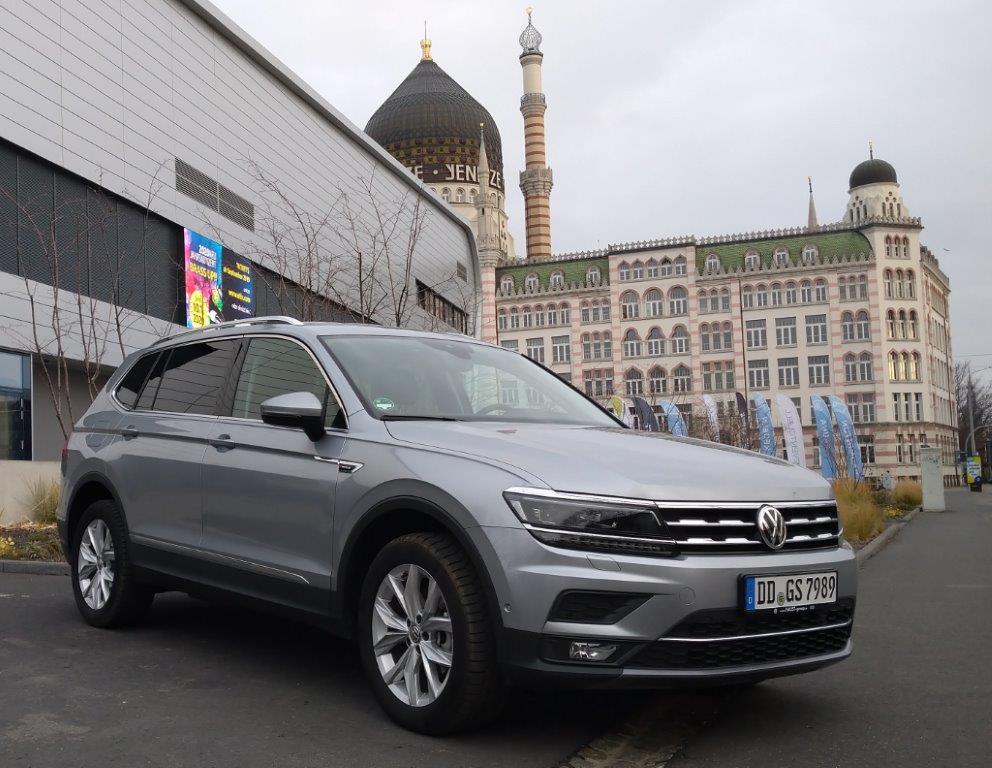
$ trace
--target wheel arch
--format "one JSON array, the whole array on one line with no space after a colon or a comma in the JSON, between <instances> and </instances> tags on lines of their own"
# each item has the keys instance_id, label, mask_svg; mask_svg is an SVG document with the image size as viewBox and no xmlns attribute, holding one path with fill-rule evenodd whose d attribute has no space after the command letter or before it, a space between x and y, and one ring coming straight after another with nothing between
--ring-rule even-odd
<instances>
[{"instance_id":1,"label":"wheel arch","mask_svg":"<svg viewBox=\"0 0 992 768\"><path fill-rule=\"evenodd\" d=\"M79 518L88 507L96 501L105 500L113 501L119 510L126 530L127 526L126 515L118 493L113 485L103 474L91 472L79 477L74 487L66 507L65 534L67 543L71 544L72 535ZM67 558L70 553L66 552Z\"/></svg>"}]
</instances>

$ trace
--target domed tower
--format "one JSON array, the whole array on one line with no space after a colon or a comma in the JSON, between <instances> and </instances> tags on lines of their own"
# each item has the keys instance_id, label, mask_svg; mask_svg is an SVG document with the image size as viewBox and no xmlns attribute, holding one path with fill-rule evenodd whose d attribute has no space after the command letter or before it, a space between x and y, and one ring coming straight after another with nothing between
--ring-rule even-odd
<instances>
[{"instance_id":1,"label":"domed tower","mask_svg":"<svg viewBox=\"0 0 992 768\"><path fill-rule=\"evenodd\" d=\"M851 173L849 180L849 200L843 221L861 225L870 219L901 219L910 217L909 211L902 198L895 169L892 165L884 160L874 157L873 147L869 145L870 155L868 159L858 164Z\"/></svg>"},{"instance_id":2,"label":"domed tower","mask_svg":"<svg viewBox=\"0 0 992 768\"><path fill-rule=\"evenodd\" d=\"M479 166L487 165L489 170L488 189L490 208L495 209L502 262L515 257L513 241L507 229L501 139L495 121L489 112L431 58L431 40L421 40L422 59L371 117L364 131L478 229L476 199L480 192ZM485 126L486 164L480 164L480 124Z\"/></svg>"}]
</instances>

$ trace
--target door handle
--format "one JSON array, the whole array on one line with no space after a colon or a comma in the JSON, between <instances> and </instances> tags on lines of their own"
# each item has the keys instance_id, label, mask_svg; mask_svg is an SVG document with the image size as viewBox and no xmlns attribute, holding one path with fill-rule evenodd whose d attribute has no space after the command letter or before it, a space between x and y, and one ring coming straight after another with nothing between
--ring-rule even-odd
<instances>
[{"instance_id":1,"label":"door handle","mask_svg":"<svg viewBox=\"0 0 992 768\"><path fill-rule=\"evenodd\" d=\"M229 450L236 447L236 445L229 434L222 434L214 438L209 440L209 444L219 450Z\"/></svg>"},{"instance_id":2,"label":"door handle","mask_svg":"<svg viewBox=\"0 0 992 768\"><path fill-rule=\"evenodd\" d=\"M134 439L139 436L138 430L134 427L130 425L121 429L121 436L126 440Z\"/></svg>"}]
</instances>

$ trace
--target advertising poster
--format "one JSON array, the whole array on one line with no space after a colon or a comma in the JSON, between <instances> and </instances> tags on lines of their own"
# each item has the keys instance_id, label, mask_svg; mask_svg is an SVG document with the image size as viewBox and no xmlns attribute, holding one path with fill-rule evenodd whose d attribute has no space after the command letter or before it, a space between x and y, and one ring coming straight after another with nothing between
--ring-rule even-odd
<instances>
[{"instance_id":1,"label":"advertising poster","mask_svg":"<svg viewBox=\"0 0 992 768\"><path fill-rule=\"evenodd\" d=\"M786 452L788 461L804 468L806 464L803 430L798 412L794 403L788 396L780 394L775 398L786 444Z\"/></svg>"},{"instance_id":2,"label":"advertising poster","mask_svg":"<svg viewBox=\"0 0 992 768\"><path fill-rule=\"evenodd\" d=\"M752 393L751 398L755 408L755 418L758 430L758 436L759 452L764 455L774 456L776 447L774 431L770 409L764 397L757 393Z\"/></svg>"},{"instance_id":3,"label":"advertising poster","mask_svg":"<svg viewBox=\"0 0 992 768\"><path fill-rule=\"evenodd\" d=\"M851 415L845 402L835 395L829 395L830 406L841 437L847 465L848 475L855 480L859 481L864 478L864 468L862 460L860 446Z\"/></svg>"},{"instance_id":4,"label":"advertising poster","mask_svg":"<svg viewBox=\"0 0 992 768\"><path fill-rule=\"evenodd\" d=\"M967 456L965 461L966 479L966 483L969 485L975 484L981 477L981 457L978 455Z\"/></svg>"},{"instance_id":5,"label":"advertising poster","mask_svg":"<svg viewBox=\"0 0 992 768\"><path fill-rule=\"evenodd\" d=\"M822 397L814 394L810 396L811 405L818 437L821 466L821 475L828 480L836 479L837 470L836 466L834 436L831 413Z\"/></svg>"},{"instance_id":6,"label":"advertising poster","mask_svg":"<svg viewBox=\"0 0 992 768\"><path fill-rule=\"evenodd\" d=\"M253 316L253 278L250 261L230 253L226 264L223 245L189 229L184 229L184 251L186 311L187 328L198 328L228 320L237 320Z\"/></svg>"}]
</instances>

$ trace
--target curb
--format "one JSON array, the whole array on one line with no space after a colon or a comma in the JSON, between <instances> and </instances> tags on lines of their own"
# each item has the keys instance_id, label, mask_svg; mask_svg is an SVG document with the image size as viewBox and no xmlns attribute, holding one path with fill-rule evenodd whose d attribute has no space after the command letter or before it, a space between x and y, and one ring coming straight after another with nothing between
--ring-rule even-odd
<instances>
[{"instance_id":1,"label":"curb","mask_svg":"<svg viewBox=\"0 0 992 768\"><path fill-rule=\"evenodd\" d=\"M11 560L0 559L0 573L14 573L38 575L50 575L65 576L69 575L69 565L63 562L47 561Z\"/></svg>"},{"instance_id":2,"label":"curb","mask_svg":"<svg viewBox=\"0 0 992 768\"><path fill-rule=\"evenodd\" d=\"M856 557L858 568L862 568L865 562L880 551L893 539L898 535L901 531L920 511L922 507L917 507L905 515L901 520L894 522L880 534L869 542L856 553Z\"/></svg>"}]
</instances>

